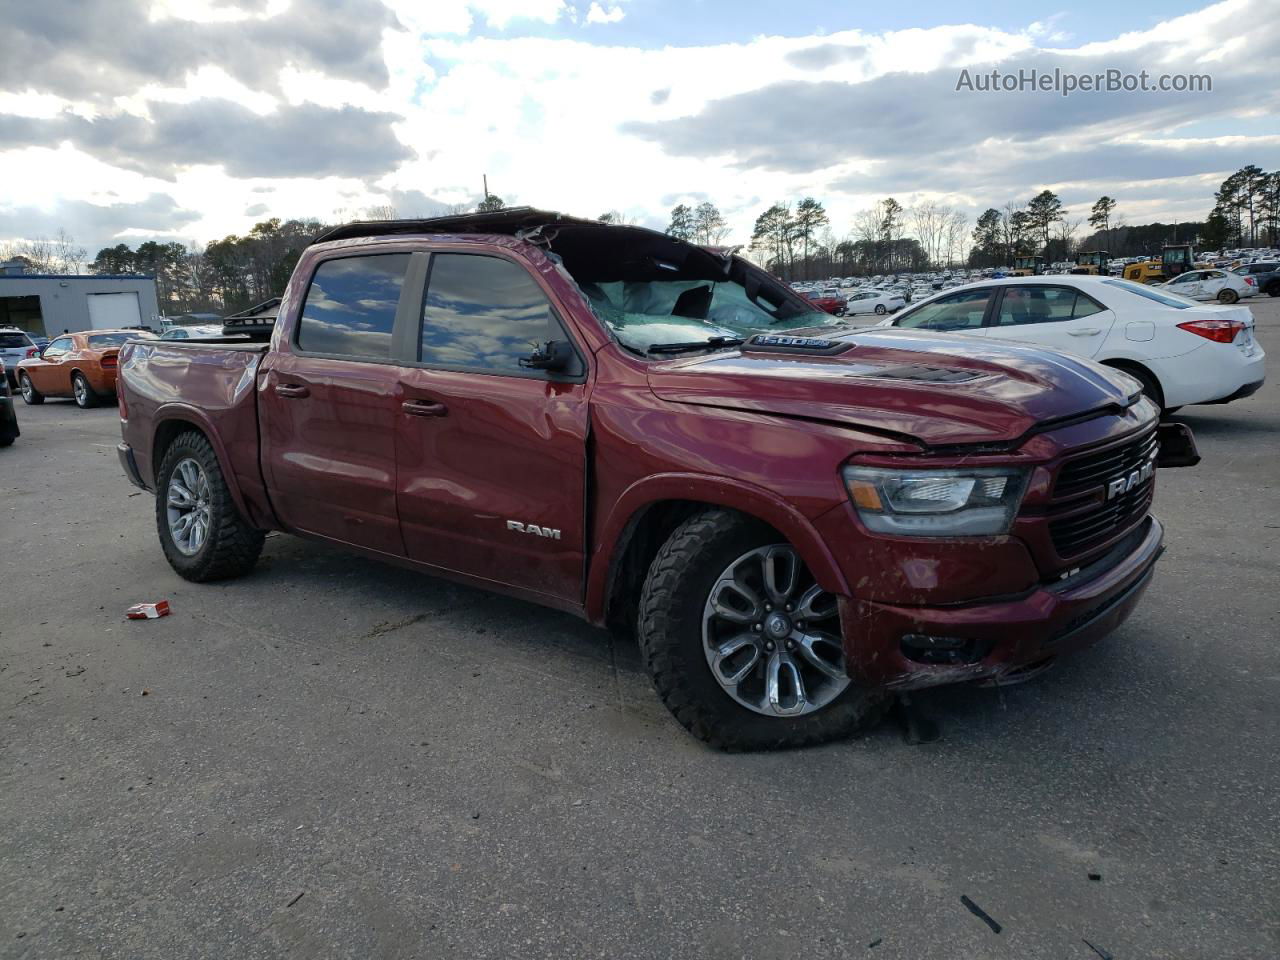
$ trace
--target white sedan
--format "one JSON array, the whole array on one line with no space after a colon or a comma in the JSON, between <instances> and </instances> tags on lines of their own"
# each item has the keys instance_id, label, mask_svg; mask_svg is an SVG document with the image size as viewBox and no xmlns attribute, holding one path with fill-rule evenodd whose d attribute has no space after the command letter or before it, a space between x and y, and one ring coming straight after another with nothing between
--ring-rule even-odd
<instances>
[{"instance_id":1,"label":"white sedan","mask_svg":"<svg viewBox=\"0 0 1280 960\"><path fill-rule=\"evenodd\" d=\"M1224 269L1206 269L1186 272L1159 286L1166 291L1196 300L1216 300L1225 304L1233 304L1241 298L1252 296L1257 293L1256 280L1233 273Z\"/></svg>"},{"instance_id":2,"label":"white sedan","mask_svg":"<svg viewBox=\"0 0 1280 960\"><path fill-rule=\"evenodd\" d=\"M1265 373L1265 353L1254 335L1254 320L1248 306L1203 304L1167 292L1167 287L1148 286L1116 278L1066 274L1059 277L1020 277L985 281L935 295L880 325L958 333L1035 343L1080 356L1125 371L1138 380L1149 397L1167 411L1188 404L1225 403L1251 395L1261 387Z\"/></svg>"},{"instance_id":3,"label":"white sedan","mask_svg":"<svg viewBox=\"0 0 1280 960\"><path fill-rule=\"evenodd\" d=\"M901 294L889 291L870 290L851 294L847 299L846 313L850 315L873 313L883 315L897 311L905 306L906 302Z\"/></svg>"}]
</instances>

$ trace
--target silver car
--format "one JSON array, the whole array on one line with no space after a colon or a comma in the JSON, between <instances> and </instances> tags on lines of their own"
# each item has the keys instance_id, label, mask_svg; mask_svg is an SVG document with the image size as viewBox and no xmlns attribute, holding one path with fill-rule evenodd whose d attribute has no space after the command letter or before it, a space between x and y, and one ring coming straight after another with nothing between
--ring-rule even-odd
<instances>
[{"instance_id":1,"label":"silver car","mask_svg":"<svg viewBox=\"0 0 1280 960\"><path fill-rule=\"evenodd\" d=\"M6 369L6 378L11 388L16 388L16 366L19 361L26 358L31 350L36 349L36 344L25 331L15 327L0 327L0 359Z\"/></svg>"}]
</instances>

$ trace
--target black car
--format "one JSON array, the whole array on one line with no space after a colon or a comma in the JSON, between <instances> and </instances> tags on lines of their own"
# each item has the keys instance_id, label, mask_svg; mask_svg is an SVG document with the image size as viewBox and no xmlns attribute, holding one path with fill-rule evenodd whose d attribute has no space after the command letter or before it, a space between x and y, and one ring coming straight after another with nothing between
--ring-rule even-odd
<instances>
[{"instance_id":1,"label":"black car","mask_svg":"<svg viewBox=\"0 0 1280 960\"><path fill-rule=\"evenodd\" d=\"M1280 261L1262 261L1243 265L1233 271L1238 275L1252 277L1255 281L1259 291L1274 297L1280 296Z\"/></svg>"},{"instance_id":2,"label":"black car","mask_svg":"<svg viewBox=\"0 0 1280 960\"><path fill-rule=\"evenodd\" d=\"M0 376L0 447L10 446L20 434L12 394L7 380L4 376ZM5 364L0 360L0 369Z\"/></svg>"}]
</instances>

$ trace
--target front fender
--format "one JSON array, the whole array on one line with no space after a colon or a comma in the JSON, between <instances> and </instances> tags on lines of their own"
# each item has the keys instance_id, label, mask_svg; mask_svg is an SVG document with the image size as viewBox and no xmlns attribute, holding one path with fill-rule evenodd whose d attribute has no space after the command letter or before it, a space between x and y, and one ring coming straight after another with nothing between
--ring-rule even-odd
<instances>
[{"instance_id":1,"label":"front fender","mask_svg":"<svg viewBox=\"0 0 1280 960\"><path fill-rule=\"evenodd\" d=\"M810 521L785 501L767 489L729 478L689 473L665 473L645 477L629 486L615 502L600 526L594 542L586 592L586 615L591 622L601 623L605 616L612 570L626 544L628 523L648 506L665 501L689 501L737 510L769 524L794 546L822 588L837 595L849 595L847 582L822 538Z\"/></svg>"}]
</instances>

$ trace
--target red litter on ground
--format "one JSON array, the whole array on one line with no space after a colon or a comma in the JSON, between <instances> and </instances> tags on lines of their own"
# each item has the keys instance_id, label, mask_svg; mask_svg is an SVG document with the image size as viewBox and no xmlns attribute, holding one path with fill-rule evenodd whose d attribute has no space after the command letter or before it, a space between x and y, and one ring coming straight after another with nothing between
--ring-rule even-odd
<instances>
[{"instance_id":1,"label":"red litter on ground","mask_svg":"<svg viewBox=\"0 0 1280 960\"><path fill-rule=\"evenodd\" d=\"M136 620L157 618L169 615L171 607L166 599L155 603L144 603L133 605L126 610L126 618Z\"/></svg>"}]
</instances>

